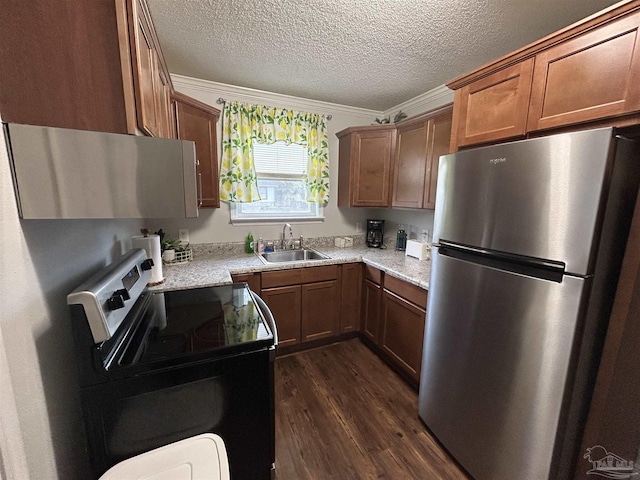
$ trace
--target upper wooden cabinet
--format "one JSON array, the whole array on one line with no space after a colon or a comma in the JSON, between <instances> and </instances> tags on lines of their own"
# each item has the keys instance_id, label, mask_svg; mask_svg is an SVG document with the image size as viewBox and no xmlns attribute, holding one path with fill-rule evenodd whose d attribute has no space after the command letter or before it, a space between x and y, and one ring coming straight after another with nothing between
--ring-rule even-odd
<instances>
[{"instance_id":1,"label":"upper wooden cabinet","mask_svg":"<svg viewBox=\"0 0 640 480\"><path fill-rule=\"evenodd\" d=\"M392 207L421 208L434 208L439 156L449 153L449 145L452 117L452 107L448 106L404 121L397 124L397 142L396 146L392 203Z\"/></svg>"},{"instance_id":2,"label":"upper wooden cabinet","mask_svg":"<svg viewBox=\"0 0 640 480\"><path fill-rule=\"evenodd\" d=\"M220 207L219 192L219 186L216 125L221 111L178 92L174 92L171 97L175 112L177 135L179 139L195 141L199 190L201 201L201 207L210 208L216 208Z\"/></svg>"},{"instance_id":3,"label":"upper wooden cabinet","mask_svg":"<svg viewBox=\"0 0 640 480\"><path fill-rule=\"evenodd\" d=\"M394 124L359 127L350 127L336 134L339 140L338 206L345 207L389 207L391 203L391 182L393 170L393 157L395 150L396 130Z\"/></svg>"},{"instance_id":4,"label":"upper wooden cabinet","mask_svg":"<svg viewBox=\"0 0 640 480\"><path fill-rule=\"evenodd\" d=\"M640 1L632 0L609 8L450 82L446 85L455 91L451 150L472 145L519 137L547 130L570 126L626 126L640 123L640 85L637 81L640 75L640 39L638 35L640 24Z\"/></svg>"},{"instance_id":5,"label":"upper wooden cabinet","mask_svg":"<svg viewBox=\"0 0 640 480\"><path fill-rule=\"evenodd\" d=\"M133 68L136 103L137 122L138 126L145 134L158 137L171 137L173 132L172 112L169 106L169 94L171 90L171 80L162 55L159 42L153 25L148 7L145 0L131 0L128 10L129 14L129 31L131 47L134 59Z\"/></svg>"},{"instance_id":6,"label":"upper wooden cabinet","mask_svg":"<svg viewBox=\"0 0 640 480\"><path fill-rule=\"evenodd\" d=\"M451 104L395 124L357 127L351 127L336 134L339 139L339 167L338 206L361 207L379 207L434 208L439 156L449 153L449 145L452 122Z\"/></svg>"},{"instance_id":7,"label":"upper wooden cabinet","mask_svg":"<svg viewBox=\"0 0 640 480\"><path fill-rule=\"evenodd\" d=\"M527 128L533 131L621 115L640 110L640 51L638 31L640 24L640 11L545 50L536 56Z\"/></svg>"},{"instance_id":8,"label":"upper wooden cabinet","mask_svg":"<svg viewBox=\"0 0 640 480\"><path fill-rule=\"evenodd\" d=\"M0 81L0 110L3 121L8 122L120 133L133 133L135 122L128 124L128 120L135 117L132 84L124 85L122 72L118 24L123 17L126 23L126 7L124 2L88 2L39 0L26 2L3 2L0 18L0 63L4 66ZM128 43L128 35L123 39ZM129 62L129 80L131 67ZM129 54L128 48L123 52Z\"/></svg>"},{"instance_id":9,"label":"upper wooden cabinet","mask_svg":"<svg viewBox=\"0 0 640 480\"><path fill-rule=\"evenodd\" d=\"M0 63L7 66L0 77L0 109L3 121L19 123L119 133L135 134L137 125L149 124L140 130L154 135L171 136L173 122L166 115L170 114L169 101L170 81L150 18L141 21L140 12L149 12L143 0L120 0L91 2L35 0L28 2L4 2L0 19ZM139 35L141 50L132 41L135 31L145 28L145 35ZM139 102L136 92L142 89L145 101ZM147 83L139 85L143 77Z\"/></svg>"},{"instance_id":10,"label":"upper wooden cabinet","mask_svg":"<svg viewBox=\"0 0 640 480\"><path fill-rule=\"evenodd\" d=\"M526 131L527 111L529 100L534 59L529 59L464 86L455 92L454 100L455 116L455 135L457 147L524 135Z\"/></svg>"}]
</instances>

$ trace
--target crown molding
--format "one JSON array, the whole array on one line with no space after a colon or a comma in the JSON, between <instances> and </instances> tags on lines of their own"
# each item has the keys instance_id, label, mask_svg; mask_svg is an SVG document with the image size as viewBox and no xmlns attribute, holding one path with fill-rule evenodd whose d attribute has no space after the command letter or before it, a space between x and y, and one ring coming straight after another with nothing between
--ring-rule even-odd
<instances>
[{"instance_id":1,"label":"crown molding","mask_svg":"<svg viewBox=\"0 0 640 480\"><path fill-rule=\"evenodd\" d=\"M383 114L383 116L390 116L400 110L413 110L425 112L453 102L454 92L444 85L442 85L395 106L387 110Z\"/></svg>"},{"instance_id":2,"label":"crown molding","mask_svg":"<svg viewBox=\"0 0 640 480\"><path fill-rule=\"evenodd\" d=\"M373 110L298 97L216 82L175 74L170 74L174 86L179 92L182 87L189 90L199 91L219 97L253 103L259 102L269 105L285 105L289 107L329 115L341 114L366 118L368 123L374 118L382 115L381 111Z\"/></svg>"}]
</instances>

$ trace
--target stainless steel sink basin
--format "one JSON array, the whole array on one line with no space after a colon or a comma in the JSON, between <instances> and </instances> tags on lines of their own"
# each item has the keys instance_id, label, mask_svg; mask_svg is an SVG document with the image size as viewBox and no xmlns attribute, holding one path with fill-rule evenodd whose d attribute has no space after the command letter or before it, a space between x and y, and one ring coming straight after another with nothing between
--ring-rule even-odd
<instances>
[{"instance_id":1,"label":"stainless steel sink basin","mask_svg":"<svg viewBox=\"0 0 640 480\"><path fill-rule=\"evenodd\" d=\"M273 263L280 263L304 261L309 261L326 259L331 258L326 255L311 249L303 249L299 250L287 250L258 254L258 256L262 262L266 264Z\"/></svg>"}]
</instances>

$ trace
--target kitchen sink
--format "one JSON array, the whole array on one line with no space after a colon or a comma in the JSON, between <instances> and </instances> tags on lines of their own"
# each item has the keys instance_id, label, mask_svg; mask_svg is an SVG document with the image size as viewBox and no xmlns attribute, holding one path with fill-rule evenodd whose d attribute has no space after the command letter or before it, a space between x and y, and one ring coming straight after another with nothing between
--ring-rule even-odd
<instances>
[{"instance_id":1,"label":"kitchen sink","mask_svg":"<svg viewBox=\"0 0 640 480\"><path fill-rule=\"evenodd\" d=\"M308 261L328 259L331 257L311 249L301 249L299 250L287 250L257 254L261 261L266 264L275 263L280 263L304 261Z\"/></svg>"}]
</instances>

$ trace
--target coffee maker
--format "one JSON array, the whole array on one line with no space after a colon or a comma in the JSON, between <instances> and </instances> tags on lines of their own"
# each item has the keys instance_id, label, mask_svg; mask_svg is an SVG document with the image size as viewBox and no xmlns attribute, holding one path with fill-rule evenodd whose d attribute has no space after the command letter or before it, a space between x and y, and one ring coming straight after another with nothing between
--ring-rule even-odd
<instances>
[{"instance_id":1,"label":"coffee maker","mask_svg":"<svg viewBox=\"0 0 640 480\"><path fill-rule=\"evenodd\" d=\"M383 248L384 220L367 219L367 226L366 243L368 247L379 248Z\"/></svg>"}]
</instances>

